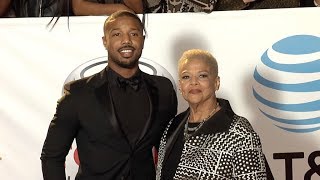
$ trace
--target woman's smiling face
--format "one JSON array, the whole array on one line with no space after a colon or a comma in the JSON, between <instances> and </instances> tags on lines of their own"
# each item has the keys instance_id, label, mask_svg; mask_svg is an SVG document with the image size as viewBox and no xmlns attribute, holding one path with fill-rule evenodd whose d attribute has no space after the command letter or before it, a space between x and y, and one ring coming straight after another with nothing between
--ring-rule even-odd
<instances>
[{"instance_id":1,"label":"woman's smiling face","mask_svg":"<svg viewBox=\"0 0 320 180\"><path fill-rule=\"evenodd\" d=\"M190 104L200 104L205 102L212 98L216 99L215 91L219 88L220 80L213 68L204 60L200 58L195 58L193 59L187 59L183 61L185 62L180 63L179 72L179 87L183 97Z\"/></svg>"}]
</instances>

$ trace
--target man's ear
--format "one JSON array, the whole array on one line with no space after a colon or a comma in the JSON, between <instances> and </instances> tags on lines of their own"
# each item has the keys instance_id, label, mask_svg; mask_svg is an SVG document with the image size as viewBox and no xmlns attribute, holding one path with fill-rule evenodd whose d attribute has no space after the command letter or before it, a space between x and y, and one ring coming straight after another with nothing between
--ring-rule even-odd
<instances>
[{"instance_id":1,"label":"man's ear","mask_svg":"<svg viewBox=\"0 0 320 180\"><path fill-rule=\"evenodd\" d=\"M103 44L105 48L106 50L107 48L107 42L105 36L103 36L102 39Z\"/></svg>"},{"instance_id":2,"label":"man's ear","mask_svg":"<svg viewBox=\"0 0 320 180\"><path fill-rule=\"evenodd\" d=\"M145 36L143 36L143 44L142 48L144 48Z\"/></svg>"}]
</instances>

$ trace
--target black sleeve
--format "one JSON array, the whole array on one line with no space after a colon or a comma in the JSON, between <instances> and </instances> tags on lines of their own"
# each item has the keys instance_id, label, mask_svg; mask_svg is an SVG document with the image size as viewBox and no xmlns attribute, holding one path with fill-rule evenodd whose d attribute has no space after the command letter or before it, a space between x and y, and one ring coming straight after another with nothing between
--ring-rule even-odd
<instances>
[{"instance_id":1,"label":"black sleeve","mask_svg":"<svg viewBox=\"0 0 320 180\"><path fill-rule=\"evenodd\" d=\"M56 112L49 126L47 134L42 150L41 157L42 165L42 169L44 180L66 180L65 169L65 165L64 167L66 157L69 151L75 136L77 132L78 127L78 123L75 111L73 105L71 94L67 94L61 98L57 105Z\"/></svg>"}]
</instances>

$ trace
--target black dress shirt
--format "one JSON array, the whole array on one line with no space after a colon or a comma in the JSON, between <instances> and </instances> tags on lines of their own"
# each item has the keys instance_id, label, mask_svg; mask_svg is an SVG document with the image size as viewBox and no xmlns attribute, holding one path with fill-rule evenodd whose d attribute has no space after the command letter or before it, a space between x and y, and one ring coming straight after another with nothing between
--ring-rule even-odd
<instances>
[{"instance_id":1,"label":"black dress shirt","mask_svg":"<svg viewBox=\"0 0 320 180\"><path fill-rule=\"evenodd\" d=\"M147 120L150 109L149 104L146 87L142 81L140 69L133 77L125 80L138 79L139 82L137 91L128 85L124 85L119 82L119 78L125 79L118 74L110 68L108 71L108 79L110 83L110 88L114 106L115 107L116 115L122 130L130 144L133 149Z\"/></svg>"}]
</instances>

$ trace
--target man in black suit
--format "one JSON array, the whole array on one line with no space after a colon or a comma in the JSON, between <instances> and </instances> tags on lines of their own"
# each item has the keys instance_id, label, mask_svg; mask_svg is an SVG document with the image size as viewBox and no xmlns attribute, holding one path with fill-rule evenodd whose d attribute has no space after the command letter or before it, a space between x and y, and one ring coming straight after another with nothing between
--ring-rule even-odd
<instances>
[{"instance_id":1,"label":"man in black suit","mask_svg":"<svg viewBox=\"0 0 320 180\"><path fill-rule=\"evenodd\" d=\"M152 148L158 146L162 134L169 120L174 117L177 111L177 98L172 83L164 77L149 75L141 71L138 66L138 61L141 56L144 43L144 26L139 17L128 11L119 11L109 16L104 25L103 43L108 52L108 66L102 71L92 76L69 83L65 87L65 95L59 100L54 117L50 124L41 155L43 176L45 180L65 180L65 158L68 153L73 140L76 139L80 163L79 169L75 180L150 180L155 179L155 169L153 161Z\"/></svg>"}]
</instances>

